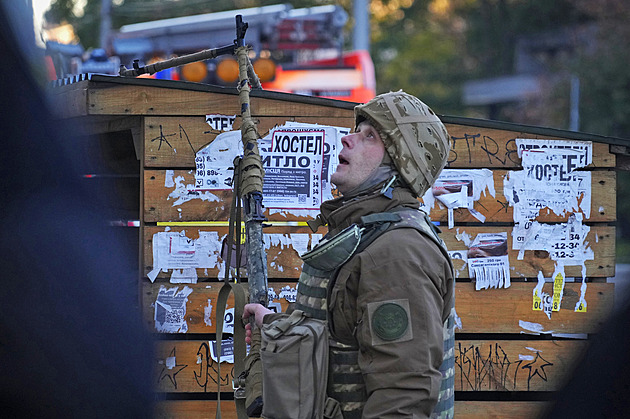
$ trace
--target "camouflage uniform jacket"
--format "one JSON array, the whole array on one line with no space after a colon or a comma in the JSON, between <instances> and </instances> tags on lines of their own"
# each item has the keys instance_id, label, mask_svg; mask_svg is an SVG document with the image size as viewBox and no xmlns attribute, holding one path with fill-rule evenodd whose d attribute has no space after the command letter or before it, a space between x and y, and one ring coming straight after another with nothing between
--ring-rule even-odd
<instances>
[{"instance_id":1,"label":"camouflage uniform jacket","mask_svg":"<svg viewBox=\"0 0 630 419\"><path fill-rule=\"evenodd\" d=\"M365 383L367 398L363 411L363 418L381 418L400 417L418 418L429 417L437 401L442 379L439 369L443 358L443 324L448 317L454 304L453 287L454 280L451 265L433 241L415 229L403 228L385 232L341 267L329 292L328 304L329 322L332 335L339 342L359 348L358 363ZM406 188L395 188L391 200L378 192L349 201L340 198L322 203L322 219L328 224L329 235L333 236L366 215L389 211L399 207L418 208L420 204Z\"/></svg>"}]
</instances>

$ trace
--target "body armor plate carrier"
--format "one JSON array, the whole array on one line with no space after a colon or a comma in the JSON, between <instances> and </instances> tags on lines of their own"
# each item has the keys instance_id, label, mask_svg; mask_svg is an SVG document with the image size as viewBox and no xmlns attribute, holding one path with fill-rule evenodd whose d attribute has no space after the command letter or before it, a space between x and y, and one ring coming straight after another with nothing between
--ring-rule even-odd
<instances>
[{"instance_id":1,"label":"body armor plate carrier","mask_svg":"<svg viewBox=\"0 0 630 419\"><path fill-rule=\"evenodd\" d=\"M298 285L295 309L301 310L316 319L328 320L327 298L339 270L352 256L364 249L386 231L399 228L413 228L434 241L452 266L444 242L439 238L437 229L422 211L406 208L401 208L395 211L372 214L362 217L360 224L354 224L332 238L323 240L311 251L302 256L304 263ZM338 401L345 419L361 417L367 396L364 380L358 364L358 347L343 344L331 336L329 346L330 352L329 359L328 396ZM453 309L444 324L444 359L440 369L442 381L437 405L431 418L452 418L454 409L454 325L455 313Z\"/></svg>"}]
</instances>

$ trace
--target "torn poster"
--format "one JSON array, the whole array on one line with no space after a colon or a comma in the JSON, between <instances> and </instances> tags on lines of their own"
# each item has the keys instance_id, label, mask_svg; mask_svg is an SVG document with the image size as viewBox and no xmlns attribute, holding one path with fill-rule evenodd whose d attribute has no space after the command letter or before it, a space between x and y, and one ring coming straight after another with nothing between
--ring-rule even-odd
<instances>
[{"instance_id":1,"label":"torn poster","mask_svg":"<svg viewBox=\"0 0 630 419\"><path fill-rule=\"evenodd\" d=\"M541 311L543 306L542 304L543 288L545 283L545 279L543 274L540 270L538 273L538 281L537 285L533 290L533 311Z\"/></svg>"},{"instance_id":2,"label":"torn poster","mask_svg":"<svg viewBox=\"0 0 630 419\"><path fill-rule=\"evenodd\" d=\"M207 190L196 189L195 185L185 183L185 177L180 175L174 178L172 171L166 171L165 187L169 188L174 186L174 189L169 194L166 201L174 200L172 206L174 207L185 203L194 199L197 200L212 202L219 202L220 198ZM181 209L177 209L180 211L180 219L181 217Z\"/></svg>"},{"instance_id":3,"label":"torn poster","mask_svg":"<svg viewBox=\"0 0 630 419\"><path fill-rule=\"evenodd\" d=\"M286 285L280 289L278 293L271 287L268 288L268 301L272 301L282 299L284 298L287 302L292 303L296 301L297 291L296 287L291 287L290 285Z\"/></svg>"},{"instance_id":4,"label":"torn poster","mask_svg":"<svg viewBox=\"0 0 630 419\"><path fill-rule=\"evenodd\" d=\"M282 308L281 304L279 300L284 299L288 302L292 303L296 301L297 291L296 287L291 287L290 285L286 285L279 290L278 293L271 287L268 288L268 299L269 303L268 308L272 310L277 313L282 312Z\"/></svg>"},{"instance_id":5,"label":"torn poster","mask_svg":"<svg viewBox=\"0 0 630 419\"><path fill-rule=\"evenodd\" d=\"M565 266L576 265L581 265L585 276L585 260L594 260L594 253L586 239L590 230L589 226L582 224L582 214L578 213L570 216L567 223L555 224L543 224L533 221L515 224L512 234L513 250L519 250L518 259L523 260L525 250L543 250L548 252L551 259L560 262Z\"/></svg>"},{"instance_id":6,"label":"torn poster","mask_svg":"<svg viewBox=\"0 0 630 419\"><path fill-rule=\"evenodd\" d=\"M487 189L491 196L495 196L494 180L492 171L488 169L465 170L457 169L444 169L430 190L428 190L422 198L429 213L434 204L436 199L448 209L448 222L449 228L453 228L454 224L453 210L457 208L466 208L476 218L481 222L485 222L485 216L474 209L474 202L480 199L482 193L485 195Z\"/></svg>"},{"instance_id":7,"label":"torn poster","mask_svg":"<svg viewBox=\"0 0 630 419\"><path fill-rule=\"evenodd\" d=\"M155 327L158 332L169 333L186 333L188 329L185 319L187 298L194 290L186 286L180 291L178 287L168 288L161 286L154 305L155 309L154 315Z\"/></svg>"},{"instance_id":8,"label":"torn poster","mask_svg":"<svg viewBox=\"0 0 630 419\"><path fill-rule=\"evenodd\" d=\"M300 256L315 247L321 238L322 234L294 233L285 234L273 233L264 234L265 249L268 250L273 246L282 249L291 246L298 254Z\"/></svg>"},{"instance_id":9,"label":"torn poster","mask_svg":"<svg viewBox=\"0 0 630 419\"><path fill-rule=\"evenodd\" d=\"M221 362L234 363L234 351L233 338L227 339L222 339L221 346ZM212 340L214 341L209 341L210 351L210 355L212 359L216 362L218 362L217 352L216 347L216 341Z\"/></svg>"},{"instance_id":10,"label":"torn poster","mask_svg":"<svg viewBox=\"0 0 630 419\"><path fill-rule=\"evenodd\" d=\"M332 188L330 182L330 176L334 171L338 162L337 154L341 147L341 137L349 131L345 128L292 122L288 122L281 126L275 127L263 138L258 141L260 152L265 173L263 185L264 204L267 209L288 209L311 210L318 209L322 201L332 199ZM195 185L198 190L210 190L231 189L233 174L233 162L236 157L242 155L241 131L230 131L218 135L213 142L196 153Z\"/></svg>"},{"instance_id":11,"label":"torn poster","mask_svg":"<svg viewBox=\"0 0 630 419\"><path fill-rule=\"evenodd\" d=\"M553 292L552 307L552 311L560 311L563 295L565 284L565 277L564 268L562 263L557 263L556 268L552 276L553 280Z\"/></svg>"},{"instance_id":12,"label":"torn poster","mask_svg":"<svg viewBox=\"0 0 630 419\"><path fill-rule=\"evenodd\" d=\"M234 123L238 115L227 115L215 114L211 114L206 116L206 123L212 127L216 131L231 131Z\"/></svg>"},{"instance_id":13,"label":"torn poster","mask_svg":"<svg viewBox=\"0 0 630 419\"><path fill-rule=\"evenodd\" d=\"M448 253L449 256L453 262L454 266L455 264L454 260L459 260L463 261L463 265L459 269L455 268L455 275L457 279L466 267L467 265L467 251L459 250L455 250L453 251L449 250Z\"/></svg>"},{"instance_id":14,"label":"torn poster","mask_svg":"<svg viewBox=\"0 0 630 419\"><path fill-rule=\"evenodd\" d=\"M317 128L284 128L271 130L271 141L263 159L263 165L265 169L263 192L265 206L274 208L307 209L316 209L322 203L323 191L322 187L326 180L323 176L325 130Z\"/></svg>"},{"instance_id":15,"label":"torn poster","mask_svg":"<svg viewBox=\"0 0 630 419\"><path fill-rule=\"evenodd\" d=\"M297 288L286 285L281 289L279 295L277 296L281 299L283 298L288 302L293 304L296 300L297 292Z\"/></svg>"},{"instance_id":16,"label":"torn poster","mask_svg":"<svg viewBox=\"0 0 630 419\"><path fill-rule=\"evenodd\" d=\"M208 268L216 268L219 264L219 258L221 247L221 243L217 232L209 231L199 231L199 238L195 239L191 239L186 236L185 230L178 232L174 232L168 231L155 233L152 240L153 248L153 269L148 275L153 283L160 270L177 269ZM191 275L190 271L187 271L189 276ZM179 273L176 278L180 276Z\"/></svg>"},{"instance_id":17,"label":"torn poster","mask_svg":"<svg viewBox=\"0 0 630 419\"><path fill-rule=\"evenodd\" d=\"M545 283L545 279L543 274L540 270L538 273L538 283L533 292L533 311L543 311L550 320L552 312L560 311L563 295L565 283L565 275L563 265L560 263L556 264L556 268L552 276L553 282L553 294L551 295L542 291Z\"/></svg>"},{"instance_id":18,"label":"torn poster","mask_svg":"<svg viewBox=\"0 0 630 419\"><path fill-rule=\"evenodd\" d=\"M516 139L517 153L518 157L522 157L523 150L533 150L544 151L550 149L556 149L571 150L577 153L579 162L578 163L579 167L585 167L592 163L592 151L593 149L591 141L552 140L538 139Z\"/></svg>"},{"instance_id":19,"label":"torn poster","mask_svg":"<svg viewBox=\"0 0 630 419\"><path fill-rule=\"evenodd\" d=\"M230 131L218 135L209 145L197 151L195 159L195 188L198 190L231 190L234 171L234 158L242 154L243 148L240 131Z\"/></svg>"},{"instance_id":20,"label":"torn poster","mask_svg":"<svg viewBox=\"0 0 630 419\"><path fill-rule=\"evenodd\" d=\"M491 288L508 288L511 284L510 280L507 233L479 233L470 245L467 256L469 273L471 278L475 278L476 282L476 290Z\"/></svg>"},{"instance_id":21,"label":"torn poster","mask_svg":"<svg viewBox=\"0 0 630 419\"><path fill-rule=\"evenodd\" d=\"M567 212L582 212L586 218L590 218L591 198L591 172L575 171L586 166L592 161L592 146L590 142L570 142L565 146L564 141L540 140L516 140L521 148L522 163L524 170L509 172L504 181L504 194L510 205L514 207L514 222L534 220L542 209L547 208L562 217Z\"/></svg>"},{"instance_id":22,"label":"torn poster","mask_svg":"<svg viewBox=\"0 0 630 419\"><path fill-rule=\"evenodd\" d=\"M585 296L587 288L586 280L587 279L583 278L580 291L580 296L578 301L576 304L574 311L577 312L587 312L587 303L585 299Z\"/></svg>"}]
</instances>

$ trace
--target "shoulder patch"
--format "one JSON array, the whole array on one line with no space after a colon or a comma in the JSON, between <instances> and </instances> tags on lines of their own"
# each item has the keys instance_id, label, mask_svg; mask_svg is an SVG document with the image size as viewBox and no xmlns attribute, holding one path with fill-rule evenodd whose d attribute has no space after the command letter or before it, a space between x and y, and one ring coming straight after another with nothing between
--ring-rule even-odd
<instances>
[{"instance_id":1,"label":"shoulder patch","mask_svg":"<svg viewBox=\"0 0 630 419\"><path fill-rule=\"evenodd\" d=\"M413 338L411 323L411 319L408 299L393 300L377 302L368 304L368 312L372 338L372 344L375 345L407 341Z\"/></svg>"}]
</instances>

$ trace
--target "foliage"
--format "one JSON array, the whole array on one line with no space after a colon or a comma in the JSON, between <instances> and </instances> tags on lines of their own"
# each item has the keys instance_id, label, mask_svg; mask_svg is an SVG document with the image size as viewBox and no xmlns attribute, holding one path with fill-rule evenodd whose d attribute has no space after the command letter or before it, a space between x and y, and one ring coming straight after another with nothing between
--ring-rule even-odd
<instances>
[{"instance_id":1,"label":"foliage","mask_svg":"<svg viewBox=\"0 0 630 419\"><path fill-rule=\"evenodd\" d=\"M630 61L630 28L626 23L630 14L630 3L622 0L559 0L551 2L530 0L370 0L372 55L375 63L378 92L404 89L423 98L440 113L471 115L471 110L461 104L463 83L469 80L513 74L516 45L523 36L546 32L595 21L600 29L595 51L582 51L569 58L554 57L554 73L561 76L557 79L547 79L546 96L517 105L504 106L497 116L503 120L564 128L568 127L568 75L577 73L581 82L581 129L605 135L630 136L630 74L626 70ZM281 3L281 0L112 0L112 27L116 29L125 24L172 17ZM72 23L84 47L96 47L98 43L101 0L85 0L85 8L75 15L74 8L78 0L54 0L46 20ZM295 8L308 7L334 3L342 5L352 16L352 0L295 0L290 3ZM354 21L351 16L347 27L349 34Z\"/></svg>"}]
</instances>

